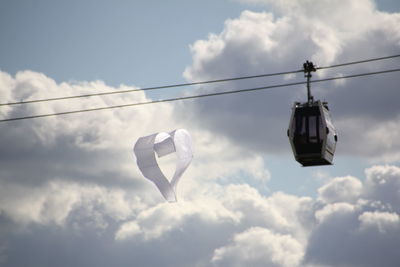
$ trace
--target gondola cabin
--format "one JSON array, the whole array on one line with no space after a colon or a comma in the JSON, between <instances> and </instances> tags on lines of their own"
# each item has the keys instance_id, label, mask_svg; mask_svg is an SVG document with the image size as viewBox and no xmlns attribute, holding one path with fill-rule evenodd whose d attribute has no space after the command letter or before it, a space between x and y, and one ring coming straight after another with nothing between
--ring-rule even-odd
<instances>
[{"instance_id":1,"label":"gondola cabin","mask_svg":"<svg viewBox=\"0 0 400 267\"><path fill-rule=\"evenodd\" d=\"M329 115L329 110L326 102L323 102L319 101L311 101L304 103L297 102L293 104L291 119L289 124L288 135L295 159L303 166L331 165L335 151L337 139L337 134Z\"/></svg>"}]
</instances>

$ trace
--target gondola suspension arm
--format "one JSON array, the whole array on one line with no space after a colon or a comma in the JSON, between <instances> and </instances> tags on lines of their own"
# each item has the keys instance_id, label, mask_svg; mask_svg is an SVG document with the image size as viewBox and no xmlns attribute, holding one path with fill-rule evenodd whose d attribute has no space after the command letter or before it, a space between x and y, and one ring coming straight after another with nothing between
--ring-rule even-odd
<instances>
[{"instance_id":1,"label":"gondola suspension arm","mask_svg":"<svg viewBox=\"0 0 400 267\"><path fill-rule=\"evenodd\" d=\"M305 76L307 79L307 91L308 103L309 105L313 103L314 99L312 95L311 96L310 80L312 76L311 72L316 72L316 69L313 63L307 60L303 65L303 71L304 69Z\"/></svg>"}]
</instances>

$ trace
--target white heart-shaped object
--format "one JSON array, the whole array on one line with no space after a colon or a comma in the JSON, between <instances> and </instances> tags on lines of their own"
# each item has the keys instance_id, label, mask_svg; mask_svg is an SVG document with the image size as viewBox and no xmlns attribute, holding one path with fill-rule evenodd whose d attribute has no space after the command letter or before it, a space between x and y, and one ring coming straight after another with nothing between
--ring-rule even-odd
<instances>
[{"instance_id":1,"label":"white heart-shaped object","mask_svg":"<svg viewBox=\"0 0 400 267\"><path fill-rule=\"evenodd\" d=\"M193 157L192 143L190 135L185 129L178 129L168 133L162 132L139 138L135 144L133 149L137 160L137 164L140 170L145 177L153 182L158 188L166 200L170 202L176 202L176 188L180 178L189 165ZM174 175L170 181L165 177L158 164L155 155L156 153L159 158L172 153L176 151L176 167Z\"/></svg>"}]
</instances>

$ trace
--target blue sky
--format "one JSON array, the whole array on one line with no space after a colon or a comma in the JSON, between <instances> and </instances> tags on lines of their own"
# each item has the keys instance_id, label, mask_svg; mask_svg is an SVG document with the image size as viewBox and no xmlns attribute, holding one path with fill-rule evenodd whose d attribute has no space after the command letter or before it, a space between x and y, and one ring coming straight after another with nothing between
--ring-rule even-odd
<instances>
[{"instance_id":1,"label":"blue sky","mask_svg":"<svg viewBox=\"0 0 400 267\"><path fill-rule=\"evenodd\" d=\"M379 260L386 266L395 266L400 259L395 249L400 245L400 146L397 140L400 133L399 82L399 74L386 75L313 85L314 96L329 102L339 139L333 166L303 168L294 160L286 134L292 102L305 99L305 88L297 87L189 101L15 122L0 124L0 266L110 266L159 266L161 262L168 266L372 266ZM142 1L26 1L0 0L0 102L136 88L300 69L304 60L309 59L321 66L396 54L400 54L400 1L344 0L340 6L335 0L313 1L268 0ZM136 168L132 151L133 143L141 136L183 127L192 134L195 152L193 161L178 187L178 204L165 203L158 191ZM165 90L75 101L50 102L19 107L0 107L0 117L9 117L145 101L179 95L247 88L286 82L303 81L303 74L292 77L250 80L233 83ZM318 72L313 77L320 78L394 68L399 68L398 58L386 61ZM333 247L326 245L330 239Z\"/></svg>"},{"instance_id":2,"label":"blue sky","mask_svg":"<svg viewBox=\"0 0 400 267\"><path fill-rule=\"evenodd\" d=\"M2 1L1 18L1 29L3 33L1 68L12 73L22 69L31 69L42 72L58 81L102 79L108 84L116 86L122 83L142 86L179 82L183 81L182 74L184 67L190 64L191 60L189 45L199 39L207 37L208 33L221 31L225 19L239 15L246 5L230 1L170 1L166 2L154 1L120 1L116 4L106 1Z\"/></svg>"}]
</instances>

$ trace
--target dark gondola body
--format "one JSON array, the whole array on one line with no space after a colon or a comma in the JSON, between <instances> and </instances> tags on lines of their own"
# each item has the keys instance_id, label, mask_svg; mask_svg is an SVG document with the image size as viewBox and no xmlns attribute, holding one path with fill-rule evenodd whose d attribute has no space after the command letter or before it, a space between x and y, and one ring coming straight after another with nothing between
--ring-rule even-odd
<instances>
[{"instance_id":1,"label":"dark gondola body","mask_svg":"<svg viewBox=\"0 0 400 267\"><path fill-rule=\"evenodd\" d=\"M288 135L295 159L303 166L331 165L335 151L337 139L337 134L330 118L327 103L319 101L306 102L301 104L297 102L293 105L291 118L288 131Z\"/></svg>"}]
</instances>

